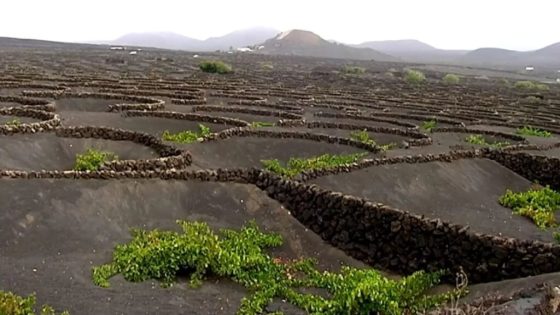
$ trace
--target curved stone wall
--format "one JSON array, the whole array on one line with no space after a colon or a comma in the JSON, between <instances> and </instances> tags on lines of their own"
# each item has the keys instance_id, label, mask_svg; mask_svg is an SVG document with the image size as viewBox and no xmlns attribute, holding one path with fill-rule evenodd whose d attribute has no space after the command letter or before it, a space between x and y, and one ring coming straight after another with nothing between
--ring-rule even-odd
<instances>
[{"instance_id":1,"label":"curved stone wall","mask_svg":"<svg viewBox=\"0 0 560 315\"><path fill-rule=\"evenodd\" d=\"M32 109L25 107L9 107L5 108L0 108L0 115L6 115L20 117L28 117L41 120L40 122L26 123L22 123L15 125L0 125L0 134L9 135L19 133L33 133L51 131L60 125L60 119L58 115L51 112L49 112Z\"/></svg>"}]
</instances>

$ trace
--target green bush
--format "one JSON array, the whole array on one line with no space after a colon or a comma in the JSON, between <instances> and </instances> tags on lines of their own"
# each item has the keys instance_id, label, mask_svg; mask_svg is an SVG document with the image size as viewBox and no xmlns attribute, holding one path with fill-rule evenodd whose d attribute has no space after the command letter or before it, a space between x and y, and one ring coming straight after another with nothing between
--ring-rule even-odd
<instances>
[{"instance_id":1,"label":"green bush","mask_svg":"<svg viewBox=\"0 0 560 315\"><path fill-rule=\"evenodd\" d=\"M386 151L396 147L396 143L392 143L384 145L378 145L374 139L370 137L369 133L365 130L362 130L358 131L352 131L350 135L351 139L370 145L374 146L378 146L382 151Z\"/></svg>"},{"instance_id":2,"label":"green bush","mask_svg":"<svg viewBox=\"0 0 560 315\"><path fill-rule=\"evenodd\" d=\"M115 160L119 157L113 153L89 148L85 153L76 155L76 159L75 163L74 170L79 171L96 171L106 162Z\"/></svg>"},{"instance_id":3,"label":"green bush","mask_svg":"<svg viewBox=\"0 0 560 315\"><path fill-rule=\"evenodd\" d=\"M423 122L421 126L422 129L426 130L426 131L431 133L436 127L437 129L437 121L433 119L432 120L426 121Z\"/></svg>"},{"instance_id":4,"label":"green bush","mask_svg":"<svg viewBox=\"0 0 560 315\"><path fill-rule=\"evenodd\" d=\"M188 130L173 134L166 130L162 133L162 140L186 144L196 142L200 142L202 141L211 134L210 128L202 124L199 124L199 131L197 132L192 131Z\"/></svg>"},{"instance_id":5,"label":"green bush","mask_svg":"<svg viewBox=\"0 0 560 315\"><path fill-rule=\"evenodd\" d=\"M499 198L499 203L504 206L513 210L514 213L531 218L536 225L541 228L555 227L557 225L554 213L560 209L560 194L547 186L543 188L533 188L526 192L515 193L508 189L504 195Z\"/></svg>"},{"instance_id":6,"label":"green bush","mask_svg":"<svg viewBox=\"0 0 560 315\"><path fill-rule=\"evenodd\" d=\"M336 167L357 162L368 153L356 153L358 154L342 155L334 155L326 154L308 159L296 158L290 158L286 166L282 166L279 160L275 159L271 160L262 160L261 162L266 170L270 171L279 175L289 177L293 177L305 171L328 169L336 168Z\"/></svg>"},{"instance_id":7,"label":"green bush","mask_svg":"<svg viewBox=\"0 0 560 315\"><path fill-rule=\"evenodd\" d=\"M510 143L506 141L502 142L495 142L491 143L487 142L485 138L482 135L478 134L476 135L470 135L465 138L465 141L472 144L486 146L498 148L504 147L510 145Z\"/></svg>"},{"instance_id":8,"label":"green bush","mask_svg":"<svg viewBox=\"0 0 560 315\"><path fill-rule=\"evenodd\" d=\"M232 66L221 61L203 61L199 66L199 67L203 72L212 73L225 74L233 72L233 70Z\"/></svg>"},{"instance_id":9,"label":"green bush","mask_svg":"<svg viewBox=\"0 0 560 315\"><path fill-rule=\"evenodd\" d=\"M365 68L356 66L345 66L342 72L346 74L356 75L360 75L365 74L366 70Z\"/></svg>"},{"instance_id":10,"label":"green bush","mask_svg":"<svg viewBox=\"0 0 560 315\"><path fill-rule=\"evenodd\" d=\"M552 133L548 131L544 130L543 130L529 126L525 126L517 129L517 134L521 135L532 136L543 137L547 138L552 136Z\"/></svg>"},{"instance_id":11,"label":"green bush","mask_svg":"<svg viewBox=\"0 0 560 315\"><path fill-rule=\"evenodd\" d=\"M155 230L151 231L134 230L130 243L116 246L111 263L93 268L93 281L98 285L107 286L111 277L120 273L126 280L136 282L154 279L161 281L164 286L171 285L180 272L190 271L191 286L200 286L207 275L230 279L248 289L250 295L243 298L237 314L248 315L263 314L274 299L281 299L311 314L336 315L396 314L414 313L426 310L458 297L463 291L452 291L444 294L428 295L427 291L438 284L443 272L427 273L420 271L399 280L388 279L375 270L344 267L339 273L317 270L312 259L299 259L293 260L270 256L265 249L283 245L283 239L279 234L262 232L254 221L238 230L223 229L216 233L204 222L177 221L182 228L181 232ZM301 291L310 288L325 289L328 295L318 295Z\"/></svg>"},{"instance_id":12,"label":"green bush","mask_svg":"<svg viewBox=\"0 0 560 315\"><path fill-rule=\"evenodd\" d=\"M458 75L452 74L447 74L443 77L442 81L446 84L453 85L459 84L460 82L460 78Z\"/></svg>"},{"instance_id":13,"label":"green bush","mask_svg":"<svg viewBox=\"0 0 560 315\"><path fill-rule=\"evenodd\" d=\"M13 127L16 127L21 125L21 121L17 118L13 118L15 119L12 119L6 122L5 125Z\"/></svg>"},{"instance_id":14,"label":"green bush","mask_svg":"<svg viewBox=\"0 0 560 315\"><path fill-rule=\"evenodd\" d=\"M425 75L421 72L416 70L407 70L405 74L405 81L410 84L415 85L417 85L423 83L426 79Z\"/></svg>"},{"instance_id":15,"label":"green bush","mask_svg":"<svg viewBox=\"0 0 560 315\"><path fill-rule=\"evenodd\" d=\"M550 90L548 85L536 82L528 81L518 81L514 84L514 88L516 89L530 91L546 91Z\"/></svg>"},{"instance_id":16,"label":"green bush","mask_svg":"<svg viewBox=\"0 0 560 315\"><path fill-rule=\"evenodd\" d=\"M23 297L16 295L11 292L7 292L0 290L0 315L33 315L37 314L42 315L54 315L56 314L54 310L51 306L47 305L43 305L40 313L35 313L35 308L36 300L35 295L31 295L27 297ZM63 315L70 315L66 310L60 314Z\"/></svg>"}]
</instances>

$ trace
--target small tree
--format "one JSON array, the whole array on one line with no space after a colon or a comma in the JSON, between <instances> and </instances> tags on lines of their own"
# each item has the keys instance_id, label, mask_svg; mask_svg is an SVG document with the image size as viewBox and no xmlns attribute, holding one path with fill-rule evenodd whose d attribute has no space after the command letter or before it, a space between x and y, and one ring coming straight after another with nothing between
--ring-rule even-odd
<instances>
[{"instance_id":1,"label":"small tree","mask_svg":"<svg viewBox=\"0 0 560 315\"><path fill-rule=\"evenodd\" d=\"M405 81L410 84L417 85L423 83L426 79L425 75L421 72L416 70L407 70L405 76Z\"/></svg>"},{"instance_id":2,"label":"small tree","mask_svg":"<svg viewBox=\"0 0 560 315\"><path fill-rule=\"evenodd\" d=\"M447 74L443 77L442 81L446 84L453 85L459 84L460 82L460 78L458 75L452 74Z\"/></svg>"}]
</instances>

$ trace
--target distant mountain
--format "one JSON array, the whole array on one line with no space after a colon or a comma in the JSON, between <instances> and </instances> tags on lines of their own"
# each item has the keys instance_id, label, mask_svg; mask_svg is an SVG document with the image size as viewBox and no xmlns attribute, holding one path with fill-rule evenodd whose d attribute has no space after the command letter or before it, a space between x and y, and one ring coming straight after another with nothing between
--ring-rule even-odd
<instances>
[{"instance_id":1,"label":"distant mountain","mask_svg":"<svg viewBox=\"0 0 560 315\"><path fill-rule=\"evenodd\" d=\"M473 50L457 60L458 62L482 66L498 66L506 68L521 68L526 66L530 66L548 68L555 68L560 69L560 42L545 47L541 49L532 51L524 52L494 48L484 48Z\"/></svg>"},{"instance_id":2,"label":"distant mountain","mask_svg":"<svg viewBox=\"0 0 560 315\"><path fill-rule=\"evenodd\" d=\"M262 49L258 50L259 53L281 55L293 55L331 58L364 60L391 61L396 61L397 58L377 51L369 48L358 48L349 46L342 44L330 42L322 38L316 34L309 31L299 30L291 30L279 34L261 44Z\"/></svg>"},{"instance_id":3,"label":"distant mountain","mask_svg":"<svg viewBox=\"0 0 560 315\"><path fill-rule=\"evenodd\" d=\"M202 42L205 50L225 50L231 47L237 48L250 46L264 41L274 36L280 32L276 29L260 27L245 29L232 32L220 37L212 37Z\"/></svg>"},{"instance_id":4,"label":"distant mountain","mask_svg":"<svg viewBox=\"0 0 560 315\"><path fill-rule=\"evenodd\" d=\"M449 62L469 52L465 50L448 50L438 49L430 45L420 41L412 39L406 39L404 40L372 41L353 46L357 47L365 47L374 49L383 53L398 57L405 61L411 62L430 63L436 63Z\"/></svg>"},{"instance_id":5,"label":"distant mountain","mask_svg":"<svg viewBox=\"0 0 560 315\"><path fill-rule=\"evenodd\" d=\"M204 51L227 50L231 47L235 48L244 47L257 43L262 42L280 32L276 30L268 28L256 27L237 31L218 37L212 37L205 40L201 40L195 39L178 34L169 32L141 33L133 33L127 34L113 41L103 42L108 44L159 48L176 50L199 51Z\"/></svg>"},{"instance_id":6,"label":"distant mountain","mask_svg":"<svg viewBox=\"0 0 560 315\"><path fill-rule=\"evenodd\" d=\"M153 33L130 33L120 37L113 41L109 42L110 44L117 45L121 45L145 47L149 47L178 50L183 50L191 48L197 48L201 45L202 41L184 36L179 34L168 32L155 32Z\"/></svg>"},{"instance_id":7,"label":"distant mountain","mask_svg":"<svg viewBox=\"0 0 560 315\"><path fill-rule=\"evenodd\" d=\"M383 52L393 52L395 53L413 51L433 51L437 50L436 48L420 41L411 39L407 39L403 40L397 40L377 41L373 41L365 42L354 46L361 47L365 47L369 48Z\"/></svg>"}]
</instances>

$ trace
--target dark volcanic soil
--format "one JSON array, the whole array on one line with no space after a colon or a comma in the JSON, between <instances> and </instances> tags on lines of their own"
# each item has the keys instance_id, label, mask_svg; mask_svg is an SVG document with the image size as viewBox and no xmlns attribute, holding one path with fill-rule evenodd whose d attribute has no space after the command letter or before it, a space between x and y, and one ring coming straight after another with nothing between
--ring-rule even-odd
<instances>
[{"instance_id":1,"label":"dark volcanic soil","mask_svg":"<svg viewBox=\"0 0 560 315\"><path fill-rule=\"evenodd\" d=\"M0 169L9 170L69 170L73 168L75 162L76 154L83 153L90 148L116 153L120 160L131 159L143 159L154 158L158 156L151 148L133 142L125 141L116 141L100 139L78 138L66 138L58 137L53 133L34 134L21 134L9 136L0 135Z\"/></svg>"},{"instance_id":2,"label":"dark volcanic soil","mask_svg":"<svg viewBox=\"0 0 560 315\"><path fill-rule=\"evenodd\" d=\"M340 264L361 265L323 242L317 235L303 227L277 203L253 186L237 184L145 180L141 181L57 180L0 180L0 221L5 228L0 229L0 288L23 294L37 292L39 303L48 302L59 308L67 308L72 314L91 315L106 314L234 314L244 293L244 289L229 281L208 280L201 289L190 289L184 281L168 289L160 288L158 284L149 281L142 283L129 283L118 277L111 281L111 289L95 287L91 281L91 266L110 262L113 247L130 239L129 230L134 227L147 228L178 229L174 221L182 219L207 221L214 228L237 228L253 218L264 229L282 234L286 244L272 251L274 256L290 258L313 257L318 259L322 268L337 269Z\"/></svg>"},{"instance_id":3,"label":"dark volcanic soil","mask_svg":"<svg viewBox=\"0 0 560 315\"><path fill-rule=\"evenodd\" d=\"M530 188L531 182L493 161L483 159L479 160L460 160L449 163L440 163L406 164L372 167L346 174L333 175L316 179L312 182L329 189L362 197L432 218L440 218L445 221L470 226L473 231L518 238L548 241L552 241L552 233L541 230L527 218L512 214L512 210L500 206L497 199L508 189L522 191Z\"/></svg>"},{"instance_id":4,"label":"dark volcanic soil","mask_svg":"<svg viewBox=\"0 0 560 315\"><path fill-rule=\"evenodd\" d=\"M278 159L282 161L286 161L291 157L301 157L299 158L312 157L326 153L335 154L351 154L365 151L352 146L332 144L302 139L287 139L252 137L234 137L229 139L200 143L196 143L185 145L177 145L184 148L193 154L193 165L203 168L221 168L244 167L262 167L261 160L268 159Z\"/></svg>"},{"instance_id":5,"label":"dark volcanic soil","mask_svg":"<svg viewBox=\"0 0 560 315\"><path fill-rule=\"evenodd\" d=\"M131 130L151 134L160 137L164 130L168 130L173 133L188 130L197 131L201 123L210 128L212 132L218 132L235 126L228 125L185 120L172 119L153 117L123 117L117 113L108 113L76 112L66 111L60 113L63 126L79 126L83 125L94 126L103 126Z\"/></svg>"}]
</instances>

